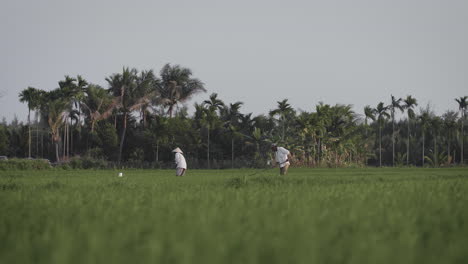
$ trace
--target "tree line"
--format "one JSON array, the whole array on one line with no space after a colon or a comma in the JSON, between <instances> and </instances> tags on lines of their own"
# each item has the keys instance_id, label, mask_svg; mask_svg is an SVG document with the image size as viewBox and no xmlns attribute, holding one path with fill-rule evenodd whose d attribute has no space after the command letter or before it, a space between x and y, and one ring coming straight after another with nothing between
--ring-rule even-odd
<instances>
[{"instance_id":1,"label":"tree line","mask_svg":"<svg viewBox=\"0 0 468 264\"><path fill-rule=\"evenodd\" d=\"M132 166L161 167L168 166L172 160L170 150L177 146L183 149L192 168L262 167L270 157L269 145L276 142L292 151L295 165L315 167L374 166L443 166L464 165L464 155L466 115L468 96L457 97L453 102L458 111L450 110L438 117L429 106L416 110L418 100L410 95L403 99L391 95L388 102L379 102L373 107L369 105L363 108L362 114L353 110L351 105L317 103L312 111L298 111L291 106L287 99L277 102L277 107L264 114L241 113L242 102L225 103L216 93L212 93L207 99L194 105L196 111L190 116L185 105L195 94L207 92L204 83L193 76L192 71L179 65L165 64L158 75L152 70L141 70L126 68L105 78L106 88L90 83L81 76L74 77L66 76L58 82L58 88L49 91L28 87L19 93L19 100L28 106L28 122L24 125L16 119L9 123L4 120L0 126L0 156L44 158L60 163L84 157L109 161L118 166ZM401 113L401 120L395 117Z\"/></svg>"}]
</instances>

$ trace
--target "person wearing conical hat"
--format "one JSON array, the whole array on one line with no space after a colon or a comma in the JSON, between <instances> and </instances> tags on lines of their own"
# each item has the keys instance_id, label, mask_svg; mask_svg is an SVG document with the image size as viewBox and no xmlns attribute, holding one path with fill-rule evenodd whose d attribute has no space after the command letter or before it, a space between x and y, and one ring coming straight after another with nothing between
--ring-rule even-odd
<instances>
[{"instance_id":1,"label":"person wearing conical hat","mask_svg":"<svg viewBox=\"0 0 468 264\"><path fill-rule=\"evenodd\" d=\"M185 158L184 158L182 150L178 147L171 152L175 153L176 172L176 176L182 176L184 175L187 168L187 166Z\"/></svg>"}]
</instances>

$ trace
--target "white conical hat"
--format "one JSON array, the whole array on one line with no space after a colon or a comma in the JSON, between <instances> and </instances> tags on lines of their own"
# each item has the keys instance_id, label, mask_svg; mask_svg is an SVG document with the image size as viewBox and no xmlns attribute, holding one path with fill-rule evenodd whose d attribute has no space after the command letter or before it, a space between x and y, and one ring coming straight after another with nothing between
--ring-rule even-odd
<instances>
[{"instance_id":1,"label":"white conical hat","mask_svg":"<svg viewBox=\"0 0 468 264\"><path fill-rule=\"evenodd\" d=\"M172 152L181 153L183 153L181 149L178 147L176 149L172 150Z\"/></svg>"}]
</instances>

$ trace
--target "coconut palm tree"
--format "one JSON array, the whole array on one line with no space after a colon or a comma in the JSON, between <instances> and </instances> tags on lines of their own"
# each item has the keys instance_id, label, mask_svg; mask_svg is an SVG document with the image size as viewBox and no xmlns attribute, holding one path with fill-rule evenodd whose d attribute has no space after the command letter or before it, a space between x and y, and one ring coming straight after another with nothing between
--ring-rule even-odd
<instances>
[{"instance_id":1,"label":"coconut palm tree","mask_svg":"<svg viewBox=\"0 0 468 264\"><path fill-rule=\"evenodd\" d=\"M402 99L401 98L397 99L392 95L391 96L391 100L390 109L392 121L392 166L394 166L395 156L395 111L397 109L401 111L402 112L404 111L403 107L401 104Z\"/></svg>"},{"instance_id":2,"label":"coconut palm tree","mask_svg":"<svg viewBox=\"0 0 468 264\"><path fill-rule=\"evenodd\" d=\"M281 125L282 129L281 137L282 141L285 141L285 130L286 122L288 115L289 115L295 112L294 111L290 104L288 103L288 99L285 99L281 101L277 101L277 105L278 104L276 109L270 111L269 115L272 117L277 116L279 116L279 124Z\"/></svg>"},{"instance_id":3,"label":"coconut palm tree","mask_svg":"<svg viewBox=\"0 0 468 264\"><path fill-rule=\"evenodd\" d=\"M465 164L464 163L464 124L466 120L466 110L468 106L468 96L464 96L454 100L458 103L459 109L461 113L461 165Z\"/></svg>"},{"instance_id":4,"label":"coconut palm tree","mask_svg":"<svg viewBox=\"0 0 468 264\"><path fill-rule=\"evenodd\" d=\"M138 77L137 75L136 82L137 86L136 90L138 93L137 97L140 98L140 114L142 117L143 123L143 127L146 128L146 122L148 110L151 105L159 104L161 100L158 89L160 85L160 80L157 78L152 70L147 71L142 71Z\"/></svg>"},{"instance_id":5,"label":"coconut palm tree","mask_svg":"<svg viewBox=\"0 0 468 264\"><path fill-rule=\"evenodd\" d=\"M31 110L35 109L38 105L39 101L39 93L38 89L32 87L28 87L28 88L20 92L19 96L20 100L20 102L27 103L28 107L28 144L29 148L28 153L28 157L31 158L31 125L30 116Z\"/></svg>"},{"instance_id":6,"label":"coconut palm tree","mask_svg":"<svg viewBox=\"0 0 468 264\"><path fill-rule=\"evenodd\" d=\"M60 129L64 123L67 113L67 109L69 105L69 101L65 100L62 96L62 92L60 89L56 89L49 92L42 92L42 100L47 103L41 103L41 112L47 121L49 126L52 139L55 146L56 161L59 162L60 161L59 150L59 144L61 140L60 133Z\"/></svg>"},{"instance_id":7,"label":"coconut palm tree","mask_svg":"<svg viewBox=\"0 0 468 264\"><path fill-rule=\"evenodd\" d=\"M382 148L381 144L382 140L382 122L386 119L384 118L389 118L390 116L387 111L388 111L389 106L384 106L384 102L380 102L375 109L376 111L377 118L379 127L379 166L382 166Z\"/></svg>"},{"instance_id":8,"label":"coconut palm tree","mask_svg":"<svg viewBox=\"0 0 468 264\"><path fill-rule=\"evenodd\" d=\"M408 95L403 101L403 107L407 112L407 124L408 128L407 143L407 153L406 157L407 161L407 165L409 166L409 159L410 153L409 155L410 147L410 124L411 120L415 117L415 114L413 108L418 105L417 102L417 100L410 95Z\"/></svg>"},{"instance_id":9,"label":"coconut palm tree","mask_svg":"<svg viewBox=\"0 0 468 264\"><path fill-rule=\"evenodd\" d=\"M98 121L106 119L112 114L113 110L117 107L119 99L118 97L114 97L106 90L100 86L91 84L85 90L85 97L81 103L81 107L88 118L90 123L91 129L91 133L94 133L95 125Z\"/></svg>"},{"instance_id":10,"label":"coconut palm tree","mask_svg":"<svg viewBox=\"0 0 468 264\"><path fill-rule=\"evenodd\" d=\"M161 96L163 105L167 107L168 111L169 117L172 117L174 109L179 103L183 103L188 100L194 95L200 92L206 92L204 85L199 79L195 78L191 78L192 72L190 69L182 67L178 65L171 66L169 63L163 66L160 72L161 79L161 83L158 87L159 93Z\"/></svg>"},{"instance_id":11,"label":"coconut palm tree","mask_svg":"<svg viewBox=\"0 0 468 264\"><path fill-rule=\"evenodd\" d=\"M119 146L118 163L120 164L122 158L122 154L125 137L127 128L127 124L128 118L132 111L138 108L137 103L138 99L136 90L137 86L136 80L138 72L136 69L123 68L121 75L120 73L114 74L106 78L109 85L109 90L114 96L119 98L118 107L123 115L123 123Z\"/></svg>"}]
</instances>

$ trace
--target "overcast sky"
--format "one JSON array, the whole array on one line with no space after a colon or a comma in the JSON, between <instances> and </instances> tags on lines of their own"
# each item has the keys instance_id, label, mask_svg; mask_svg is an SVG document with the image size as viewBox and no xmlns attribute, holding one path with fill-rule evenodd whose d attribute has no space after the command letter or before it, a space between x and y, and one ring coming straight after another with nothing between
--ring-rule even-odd
<instances>
[{"instance_id":1,"label":"overcast sky","mask_svg":"<svg viewBox=\"0 0 468 264\"><path fill-rule=\"evenodd\" d=\"M0 89L4 94L0 101L0 115L11 120L15 114L22 120L26 120L27 106L18 102L18 93L29 86L47 90L54 89L63 76L80 74L89 81L107 87L105 77L122 70L123 66L159 71L165 63L179 64L192 69L194 76L205 82L208 93L194 97L188 104L190 108L214 92L227 103L241 101L245 103L241 112L266 113L276 107L276 102L287 97L294 108L311 111L319 101L331 104L353 104L355 111L361 113L365 105L375 106L381 101L389 103L391 93L398 97L415 96L420 105L432 104L439 115L448 109L457 110L456 97L468 95L468 0L341 0L306 1L238 0L234 1L174 0L170 1L66 0L2 0L0 11Z\"/></svg>"}]
</instances>

